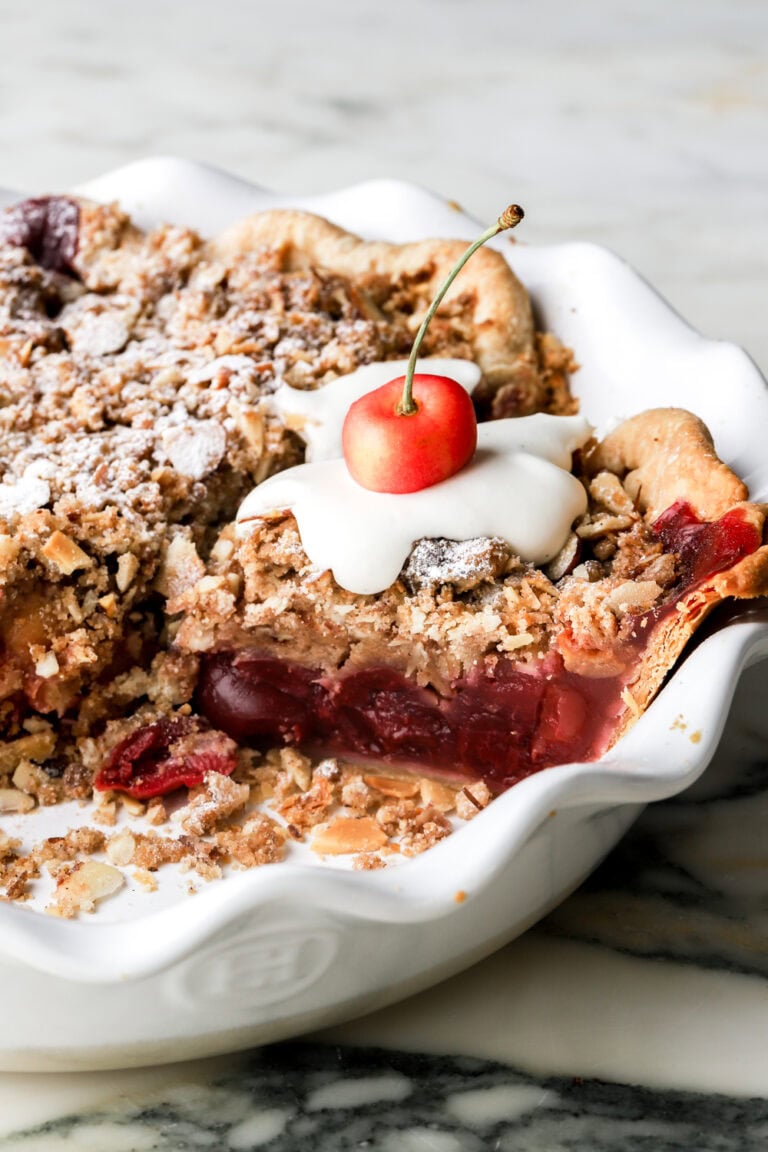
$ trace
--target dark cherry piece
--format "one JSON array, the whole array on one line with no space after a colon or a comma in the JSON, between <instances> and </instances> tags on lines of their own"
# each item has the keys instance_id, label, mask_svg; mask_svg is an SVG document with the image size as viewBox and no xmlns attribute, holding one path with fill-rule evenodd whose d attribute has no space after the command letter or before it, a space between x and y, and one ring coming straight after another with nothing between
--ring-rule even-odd
<instances>
[{"instance_id":1,"label":"dark cherry piece","mask_svg":"<svg viewBox=\"0 0 768 1152\"><path fill-rule=\"evenodd\" d=\"M674 610L678 600L708 577L731 566L760 546L759 534L737 508L714 523L700 521L689 504L678 501L653 524L667 551L678 553L681 572L680 584L664 605L637 617L638 625L619 651L625 663L622 673L601 679L568 672L557 652L532 667L507 658L499 660L492 670L479 670L453 684L451 694L442 697L413 683L396 671L383 667L362 669L335 677L255 651L220 652L208 657L202 667L198 704L213 724L240 741L300 743L312 750L397 764L413 764L463 776L481 776L498 792L533 772L562 763L597 759L607 748L625 707L621 694L656 623Z\"/></svg>"},{"instance_id":2,"label":"dark cherry piece","mask_svg":"<svg viewBox=\"0 0 768 1152\"><path fill-rule=\"evenodd\" d=\"M78 249L80 209L76 202L66 197L48 196L24 200L0 214L0 243L26 248L38 264L49 270L74 275L73 261Z\"/></svg>"},{"instance_id":3,"label":"dark cherry piece","mask_svg":"<svg viewBox=\"0 0 768 1152\"><path fill-rule=\"evenodd\" d=\"M140 800L166 794L182 786L192 787L200 784L210 770L229 776L236 765L236 745L220 732L212 731L206 723L197 718L180 716L162 719L137 729L115 746L107 763L95 779L95 787L99 790L120 791ZM184 748L173 747L184 740Z\"/></svg>"},{"instance_id":4,"label":"dark cherry piece","mask_svg":"<svg viewBox=\"0 0 768 1152\"><path fill-rule=\"evenodd\" d=\"M678 501L658 517L653 526L653 531L660 537L666 551L678 553L683 583L689 585L696 584L725 569L756 550L761 544L760 534L754 525L745 520L740 509L733 509L716 521L709 522L700 520L691 506L685 501Z\"/></svg>"},{"instance_id":5,"label":"dark cherry piece","mask_svg":"<svg viewBox=\"0 0 768 1152\"><path fill-rule=\"evenodd\" d=\"M312 686L316 676L312 670L262 657L257 653L247 651L233 654L229 652L209 657L199 688L197 704L203 715L216 718L215 725L234 739L246 741L252 737L268 736L286 743L301 743L311 735L311 710L317 693Z\"/></svg>"}]
</instances>

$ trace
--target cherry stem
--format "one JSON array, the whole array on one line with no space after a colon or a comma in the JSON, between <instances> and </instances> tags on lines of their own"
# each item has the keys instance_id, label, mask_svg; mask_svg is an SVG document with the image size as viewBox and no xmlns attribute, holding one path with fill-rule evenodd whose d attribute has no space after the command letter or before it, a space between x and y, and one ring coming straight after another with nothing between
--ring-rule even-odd
<instances>
[{"instance_id":1,"label":"cherry stem","mask_svg":"<svg viewBox=\"0 0 768 1152\"><path fill-rule=\"evenodd\" d=\"M418 412L418 407L413 398L413 380L419 351L428 327L454 280L473 254L488 241L500 233L515 227L524 217L523 209L517 205L509 205L494 224L485 231L469 246L452 268L431 304L424 318L414 341L408 362L402 396L396 408L397 414L407 416Z\"/></svg>"}]
</instances>

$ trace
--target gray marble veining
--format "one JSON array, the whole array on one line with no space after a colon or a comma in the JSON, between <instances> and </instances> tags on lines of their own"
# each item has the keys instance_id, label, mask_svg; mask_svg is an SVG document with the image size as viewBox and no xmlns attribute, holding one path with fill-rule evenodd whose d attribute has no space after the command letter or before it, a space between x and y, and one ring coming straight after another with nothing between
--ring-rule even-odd
<instances>
[{"instance_id":1,"label":"gray marble veining","mask_svg":"<svg viewBox=\"0 0 768 1152\"><path fill-rule=\"evenodd\" d=\"M701 1152L762 1152L768 1138L768 1102L667 1092L661 1093L579 1079L532 1078L494 1062L365 1050L288 1046L255 1054L235 1075L202 1086L191 1083L146 1095L145 1099L79 1116L65 1117L0 1140L0 1152L62 1152L74 1148L104 1152L173 1152L212 1149L216 1152L247 1152L264 1146L276 1152L353 1152L484 1152L619 1152L624 1149L670 1152L685 1148Z\"/></svg>"}]
</instances>

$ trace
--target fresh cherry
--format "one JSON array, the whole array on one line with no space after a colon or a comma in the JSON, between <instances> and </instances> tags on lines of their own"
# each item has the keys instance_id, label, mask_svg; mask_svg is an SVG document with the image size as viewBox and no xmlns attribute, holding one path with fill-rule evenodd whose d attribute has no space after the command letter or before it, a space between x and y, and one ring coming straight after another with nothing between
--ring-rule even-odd
<instances>
[{"instance_id":1,"label":"fresh cherry","mask_svg":"<svg viewBox=\"0 0 768 1152\"><path fill-rule=\"evenodd\" d=\"M445 376L419 374L414 378L418 388L418 405L411 416L404 417L397 414L405 379L401 376L365 395L351 406L344 423L342 438L344 454L348 469L357 482L368 490L401 494L420 490L432 486L456 473L472 458L477 443L477 425L472 401L466 390L453 379Z\"/></svg>"},{"instance_id":2,"label":"fresh cherry","mask_svg":"<svg viewBox=\"0 0 768 1152\"><path fill-rule=\"evenodd\" d=\"M411 350L406 374L365 395L350 406L342 430L343 453L350 475L364 488L378 492L400 494L422 490L449 478L466 465L474 454L477 442L477 423L471 399L460 383L446 376L414 374L418 353L429 324L455 278L476 250L499 233L514 227L522 220L524 213L518 205L512 205L466 250L453 267L426 313Z\"/></svg>"}]
</instances>

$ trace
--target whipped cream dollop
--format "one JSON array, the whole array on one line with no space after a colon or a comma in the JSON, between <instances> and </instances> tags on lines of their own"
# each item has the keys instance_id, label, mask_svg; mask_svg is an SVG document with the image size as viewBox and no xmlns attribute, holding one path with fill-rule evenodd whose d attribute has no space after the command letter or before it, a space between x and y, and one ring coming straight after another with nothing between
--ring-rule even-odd
<instances>
[{"instance_id":1,"label":"whipped cream dollop","mask_svg":"<svg viewBox=\"0 0 768 1152\"><path fill-rule=\"evenodd\" d=\"M308 463L342 457L342 428L349 406L363 395L400 376L404 376L407 368L407 358L365 365L314 390L299 390L284 383L267 402L285 425L294 431L306 444L305 458ZM416 361L416 372L450 377L460 383L470 395L480 381L481 371L472 361L447 358L423 358Z\"/></svg>"},{"instance_id":2,"label":"whipped cream dollop","mask_svg":"<svg viewBox=\"0 0 768 1152\"><path fill-rule=\"evenodd\" d=\"M238 534L247 536L257 520L275 511L293 511L306 555L317 569L330 570L340 586L356 594L375 594L388 588L397 578L415 542L423 538L444 538L461 541L480 537L502 537L523 560L539 565L551 560L564 545L574 520L587 510L587 497L583 486L570 472L573 451L587 443L593 427L581 416L562 417L539 414L478 424L478 447L473 459L459 473L432 487L408 494L376 493L363 488L352 479L343 459L322 459L296 466L265 481L246 497L238 513ZM397 374L389 363L387 379Z\"/></svg>"}]
</instances>

